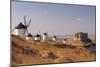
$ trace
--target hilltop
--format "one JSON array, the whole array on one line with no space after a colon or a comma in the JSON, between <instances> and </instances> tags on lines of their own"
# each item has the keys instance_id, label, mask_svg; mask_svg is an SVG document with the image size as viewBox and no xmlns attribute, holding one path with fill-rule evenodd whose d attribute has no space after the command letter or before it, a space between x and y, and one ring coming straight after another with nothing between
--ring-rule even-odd
<instances>
[{"instance_id":1,"label":"hilltop","mask_svg":"<svg viewBox=\"0 0 100 67\"><path fill-rule=\"evenodd\" d=\"M11 37L12 45L11 43L12 47L11 49L12 53L11 52L12 56L12 64L15 65L20 65L35 64L44 64L59 63L63 63L67 62L65 63L73 62L88 61L95 61L96 59L96 50L95 52L96 48L95 49L96 45L84 46L78 46L70 45L70 43L66 44L62 44L64 43L50 41L46 42L41 42L26 40L23 38L21 38L17 36L13 36ZM71 39L68 41L72 41ZM74 45L74 42L73 43Z\"/></svg>"}]
</instances>

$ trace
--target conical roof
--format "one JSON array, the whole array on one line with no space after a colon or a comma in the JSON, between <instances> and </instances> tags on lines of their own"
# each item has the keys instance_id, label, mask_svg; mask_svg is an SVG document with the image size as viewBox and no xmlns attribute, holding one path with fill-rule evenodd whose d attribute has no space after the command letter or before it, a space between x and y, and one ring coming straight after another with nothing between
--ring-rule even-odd
<instances>
[{"instance_id":1,"label":"conical roof","mask_svg":"<svg viewBox=\"0 0 100 67\"><path fill-rule=\"evenodd\" d=\"M53 36L53 38L56 38L56 36Z\"/></svg>"},{"instance_id":2,"label":"conical roof","mask_svg":"<svg viewBox=\"0 0 100 67\"><path fill-rule=\"evenodd\" d=\"M38 34L34 37L40 37L42 36Z\"/></svg>"},{"instance_id":3,"label":"conical roof","mask_svg":"<svg viewBox=\"0 0 100 67\"><path fill-rule=\"evenodd\" d=\"M47 33L44 33L44 35L47 35Z\"/></svg>"},{"instance_id":4,"label":"conical roof","mask_svg":"<svg viewBox=\"0 0 100 67\"><path fill-rule=\"evenodd\" d=\"M19 29L26 29L26 26L21 23L23 22L21 22L14 28Z\"/></svg>"},{"instance_id":5,"label":"conical roof","mask_svg":"<svg viewBox=\"0 0 100 67\"><path fill-rule=\"evenodd\" d=\"M33 37L31 33L30 34L29 32L28 37Z\"/></svg>"},{"instance_id":6,"label":"conical roof","mask_svg":"<svg viewBox=\"0 0 100 67\"><path fill-rule=\"evenodd\" d=\"M66 41L66 39L63 40Z\"/></svg>"}]
</instances>

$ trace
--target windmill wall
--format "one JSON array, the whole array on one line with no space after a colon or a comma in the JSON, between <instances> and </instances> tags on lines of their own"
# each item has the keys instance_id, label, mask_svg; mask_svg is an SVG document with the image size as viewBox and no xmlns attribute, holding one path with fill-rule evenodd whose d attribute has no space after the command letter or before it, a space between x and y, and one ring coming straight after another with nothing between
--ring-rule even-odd
<instances>
[{"instance_id":1,"label":"windmill wall","mask_svg":"<svg viewBox=\"0 0 100 67\"><path fill-rule=\"evenodd\" d=\"M24 33L26 29L15 29L14 34L14 35L18 35L22 37L26 35Z\"/></svg>"}]
</instances>

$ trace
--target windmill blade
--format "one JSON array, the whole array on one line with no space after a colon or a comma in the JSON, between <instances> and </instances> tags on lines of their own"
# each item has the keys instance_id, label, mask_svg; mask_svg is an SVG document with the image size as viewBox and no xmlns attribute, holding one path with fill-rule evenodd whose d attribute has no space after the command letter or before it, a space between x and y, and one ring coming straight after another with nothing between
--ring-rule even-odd
<instances>
[{"instance_id":1,"label":"windmill blade","mask_svg":"<svg viewBox=\"0 0 100 67\"><path fill-rule=\"evenodd\" d=\"M40 36L41 34L41 32L39 31Z\"/></svg>"},{"instance_id":2,"label":"windmill blade","mask_svg":"<svg viewBox=\"0 0 100 67\"><path fill-rule=\"evenodd\" d=\"M26 30L27 32L27 36L28 34L28 29Z\"/></svg>"},{"instance_id":3,"label":"windmill blade","mask_svg":"<svg viewBox=\"0 0 100 67\"><path fill-rule=\"evenodd\" d=\"M24 24L26 27L26 17L24 15Z\"/></svg>"},{"instance_id":4,"label":"windmill blade","mask_svg":"<svg viewBox=\"0 0 100 67\"><path fill-rule=\"evenodd\" d=\"M31 22L31 18L29 22L27 25L28 28Z\"/></svg>"},{"instance_id":5,"label":"windmill blade","mask_svg":"<svg viewBox=\"0 0 100 67\"><path fill-rule=\"evenodd\" d=\"M40 35L42 35L40 31L37 33Z\"/></svg>"}]
</instances>

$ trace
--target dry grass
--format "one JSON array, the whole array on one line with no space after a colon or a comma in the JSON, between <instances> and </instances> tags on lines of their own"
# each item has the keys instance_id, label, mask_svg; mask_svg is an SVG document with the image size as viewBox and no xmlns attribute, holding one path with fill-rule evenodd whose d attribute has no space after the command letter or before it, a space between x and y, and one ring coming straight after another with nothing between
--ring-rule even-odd
<instances>
[{"instance_id":1,"label":"dry grass","mask_svg":"<svg viewBox=\"0 0 100 67\"><path fill-rule=\"evenodd\" d=\"M18 65L23 64L21 65L34 64L43 64L56 63L71 62L86 61L94 61L96 60L96 56L95 53L90 50L90 49L82 47L76 47L72 48L70 47L62 48L58 48L52 45L60 45L58 44L62 45L60 44L64 45L62 43L49 41L45 43L41 42L29 41L27 41L23 39L18 37L12 36L12 62L15 66L16 64ZM74 42L75 44L79 42ZM48 54L52 53L51 54L51 55ZM94 47L93 49L95 50ZM24 54L23 52L24 49ZM70 41L71 43L71 40ZM14 46L15 45L17 46Z\"/></svg>"}]
</instances>

